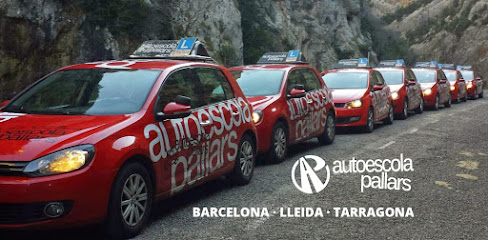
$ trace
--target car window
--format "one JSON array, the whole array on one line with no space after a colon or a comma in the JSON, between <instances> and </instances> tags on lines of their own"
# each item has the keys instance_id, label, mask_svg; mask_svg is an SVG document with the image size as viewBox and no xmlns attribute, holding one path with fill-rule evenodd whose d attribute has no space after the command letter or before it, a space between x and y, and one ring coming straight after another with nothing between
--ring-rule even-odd
<instances>
[{"instance_id":1,"label":"car window","mask_svg":"<svg viewBox=\"0 0 488 240\"><path fill-rule=\"evenodd\" d=\"M210 104L219 102L234 98L234 94L232 89L227 79L220 69L212 68L196 68L195 71L199 79L202 86L202 89L201 89L204 105L208 105Z\"/></svg>"},{"instance_id":2,"label":"car window","mask_svg":"<svg viewBox=\"0 0 488 240\"><path fill-rule=\"evenodd\" d=\"M406 71L407 75L407 79L405 80L410 81L417 81L415 74L414 75L413 71L409 70Z\"/></svg>"},{"instance_id":3,"label":"car window","mask_svg":"<svg viewBox=\"0 0 488 240\"><path fill-rule=\"evenodd\" d=\"M463 77L460 71L457 71L457 75L458 79L462 79Z\"/></svg>"},{"instance_id":4,"label":"car window","mask_svg":"<svg viewBox=\"0 0 488 240\"><path fill-rule=\"evenodd\" d=\"M197 108L204 105L199 93L201 92L201 85L197 77L193 73L191 69L184 69L173 73L164 81L163 86L158 95L157 105L156 106L162 109L157 109L157 111L161 111L169 103L175 101L176 97L179 95L191 98L191 108Z\"/></svg>"},{"instance_id":5,"label":"car window","mask_svg":"<svg viewBox=\"0 0 488 240\"><path fill-rule=\"evenodd\" d=\"M438 75L437 73L437 78L438 82L440 80L447 79L443 71L441 70L437 71Z\"/></svg>"},{"instance_id":6,"label":"car window","mask_svg":"<svg viewBox=\"0 0 488 240\"><path fill-rule=\"evenodd\" d=\"M305 84L303 80L302 75L299 70L294 70L290 72L287 79L287 84L286 91L287 95L296 85L302 85L304 86Z\"/></svg>"},{"instance_id":7,"label":"car window","mask_svg":"<svg viewBox=\"0 0 488 240\"><path fill-rule=\"evenodd\" d=\"M375 73L377 80L378 84L384 85L385 82L382 75L378 72L375 71Z\"/></svg>"},{"instance_id":8,"label":"car window","mask_svg":"<svg viewBox=\"0 0 488 240\"><path fill-rule=\"evenodd\" d=\"M375 72L371 72L370 75L370 86L372 90L373 88L378 82L378 80L376 76Z\"/></svg>"},{"instance_id":9,"label":"car window","mask_svg":"<svg viewBox=\"0 0 488 240\"><path fill-rule=\"evenodd\" d=\"M305 88L307 92L310 91L317 90L322 88L322 85L319 78L317 76L313 70L309 69L302 69L301 71L305 80Z\"/></svg>"}]
</instances>

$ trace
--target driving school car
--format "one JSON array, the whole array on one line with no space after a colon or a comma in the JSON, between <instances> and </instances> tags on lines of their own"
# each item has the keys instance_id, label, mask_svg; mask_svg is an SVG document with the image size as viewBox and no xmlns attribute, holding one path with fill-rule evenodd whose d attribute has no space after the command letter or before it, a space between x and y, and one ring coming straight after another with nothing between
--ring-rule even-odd
<instances>
[{"instance_id":1,"label":"driving school car","mask_svg":"<svg viewBox=\"0 0 488 240\"><path fill-rule=\"evenodd\" d=\"M417 62L412 70L421 86L423 95L424 103L425 107L430 107L435 110L439 110L439 105L442 104L446 107L450 107L452 100L450 90L450 84L447 78L442 70L438 66L437 62L432 61L430 62Z\"/></svg>"},{"instance_id":2,"label":"driving school car","mask_svg":"<svg viewBox=\"0 0 488 240\"><path fill-rule=\"evenodd\" d=\"M452 100L453 101L457 103L461 101L461 100L465 102L466 102L468 97L467 90L465 82L465 80L459 70L457 70L454 64L438 64L445 74L450 84L450 89Z\"/></svg>"},{"instance_id":3,"label":"driving school car","mask_svg":"<svg viewBox=\"0 0 488 240\"><path fill-rule=\"evenodd\" d=\"M242 90L253 106L254 114L254 119L258 133L259 144L258 148L259 152L268 154L266 161L273 163L282 162L285 158L288 146L294 144L303 142L316 136L321 144L331 144L335 137L335 118L336 114L332 102L332 97L316 69L306 64L306 60L300 51L292 50L287 53L283 52L267 53L263 55L256 65L237 67L230 69Z\"/></svg>"},{"instance_id":4,"label":"driving school car","mask_svg":"<svg viewBox=\"0 0 488 240\"><path fill-rule=\"evenodd\" d=\"M257 143L255 129L252 119L252 108L227 69L212 63L201 43L193 38L176 41L150 41L145 43L133 54L132 59L81 64L60 69L36 82L6 104L0 112L0 227L12 229L64 227L105 221L108 233L115 238L126 238L136 235L149 220L152 204L155 200L168 197L217 177L229 174L235 183L241 185L249 182L253 174Z\"/></svg>"},{"instance_id":5,"label":"driving school car","mask_svg":"<svg viewBox=\"0 0 488 240\"><path fill-rule=\"evenodd\" d=\"M335 69L322 72L324 82L332 92L334 103L337 113L337 127L361 127L364 131L369 133L373 131L375 122L382 121L387 124L393 124L394 110L389 87L385 82L380 72L371 68L366 57L359 59L354 59L340 60L336 65Z\"/></svg>"},{"instance_id":6,"label":"driving school car","mask_svg":"<svg viewBox=\"0 0 488 240\"><path fill-rule=\"evenodd\" d=\"M394 104L394 112L396 116L401 119L406 119L408 116L408 111L414 111L419 114L423 112L423 105L424 105L420 83L417 82L415 75L410 68L407 68L403 60L399 59L400 60L387 60L381 61L375 70L379 71L390 88L391 92L391 96Z\"/></svg>"},{"instance_id":7,"label":"driving school car","mask_svg":"<svg viewBox=\"0 0 488 240\"><path fill-rule=\"evenodd\" d=\"M483 87L484 83L482 79L474 72L471 66L457 66L457 70L459 70L465 79L468 96L473 99L479 98L483 98Z\"/></svg>"}]
</instances>

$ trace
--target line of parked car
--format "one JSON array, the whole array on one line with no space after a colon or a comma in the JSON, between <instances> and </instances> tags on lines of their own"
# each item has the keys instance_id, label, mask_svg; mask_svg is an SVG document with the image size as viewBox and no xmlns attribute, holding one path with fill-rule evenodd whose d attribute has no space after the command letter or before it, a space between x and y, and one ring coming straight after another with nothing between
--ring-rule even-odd
<instances>
[{"instance_id":1,"label":"line of parked car","mask_svg":"<svg viewBox=\"0 0 488 240\"><path fill-rule=\"evenodd\" d=\"M137 235L149 220L153 203L218 177L227 175L237 186L249 183L252 177L257 155L263 155L269 163L284 162L289 146L315 138L323 145L334 143L336 127L360 127L367 132L372 132L374 123L380 120L391 125L395 116L405 120L411 110L421 114L426 106L436 109L442 104L449 108L451 101L465 101L467 97L483 97L482 82L469 67L437 64L433 62L416 64L413 69L407 68L402 60L382 61L377 68L371 68L367 59L340 60L334 69L320 73L308 64L300 51L265 53L256 65L227 68L213 63L203 45L196 38L187 38L176 41L147 41L129 59L81 64L62 68L44 77L1 105L0 116L0 227L9 229L54 228L103 222L109 235L114 238L127 238Z\"/></svg>"}]
</instances>

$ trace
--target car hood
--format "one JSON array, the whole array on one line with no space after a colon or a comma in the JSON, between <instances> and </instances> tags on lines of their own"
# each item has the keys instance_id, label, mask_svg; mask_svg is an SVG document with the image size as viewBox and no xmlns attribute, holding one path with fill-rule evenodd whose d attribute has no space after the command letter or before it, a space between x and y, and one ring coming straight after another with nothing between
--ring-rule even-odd
<instances>
[{"instance_id":1,"label":"car hood","mask_svg":"<svg viewBox=\"0 0 488 240\"><path fill-rule=\"evenodd\" d=\"M280 98L278 97L280 96L255 96L251 97L248 97L249 102L250 102L253 107L254 110L262 110L270 105Z\"/></svg>"},{"instance_id":2,"label":"car hood","mask_svg":"<svg viewBox=\"0 0 488 240\"><path fill-rule=\"evenodd\" d=\"M401 84L397 84L395 85L387 85L390 87L390 91L393 92L397 92L401 89L403 85Z\"/></svg>"},{"instance_id":3,"label":"car hood","mask_svg":"<svg viewBox=\"0 0 488 240\"><path fill-rule=\"evenodd\" d=\"M422 91L423 90L432 88L435 84L436 83L420 83Z\"/></svg>"},{"instance_id":4,"label":"car hood","mask_svg":"<svg viewBox=\"0 0 488 240\"><path fill-rule=\"evenodd\" d=\"M65 116L22 114L6 113L0 112L0 161L30 161L59 150L78 145L83 144L86 139L95 133L121 122L130 117L127 116Z\"/></svg>"},{"instance_id":5,"label":"car hood","mask_svg":"<svg viewBox=\"0 0 488 240\"><path fill-rule=\"evenodd\" d=\"M368 89L331 89L332 95L333 95L334 103L346 103L355 100L359 99L364 96L367 90Z\"/></svg>"}]
</instances>

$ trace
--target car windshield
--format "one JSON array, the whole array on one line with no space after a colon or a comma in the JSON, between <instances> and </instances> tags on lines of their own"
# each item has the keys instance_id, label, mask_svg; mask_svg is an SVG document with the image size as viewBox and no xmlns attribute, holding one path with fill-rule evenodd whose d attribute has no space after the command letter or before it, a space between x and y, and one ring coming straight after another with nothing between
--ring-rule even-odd
<instances>
[{"instance_id":1,"label":"car windshield","mask_svg":"<svg viewBox=\"0 0 488 240\"><path fill-rule=\"evenodd\" d=\"M238 84L242 90L245 96L266 96L278 94L280 90L282 84L283 78L285 71L281 70L244 70L240 71L233 71L232 73L236 79Z\"/></svg>"},{"instance_id":2,"label":"car windshield","mask_svg":"<svg viewBox=\"0 0 488 240\"><path fill-rule=\"evenodd\" d=\"M444 72L447 78L450 82L456 82L457 80L457 72L454 70L444 70Z\"/></svg>"},{"instance_id":3,"label":"car windshield","mask_svg":"<svg viewBox=\"0 0 488 240\"><path fill-rule=\"evenodd\" d=\"M382 75L384 79L388 85L396 85L403 84L403 70L378 70Z\"/></svg>"},{"instance_id":4,"label":"car windshield","mask_svg":"<svg viewBox=\"0 0 488 240\"><path fill-rule=\"evenodd\" d=\"M421 69L412 69L412 70L415 74L418 82L421 83L435 83L436 81L436 74L435 76L436 71L435 70Z\"/></svg>"},{"instance_id":5,"label":"car windshield","mask_svg":"<svg viewBox=\"0 0 488 240\"><path fill-rule=\"evenodd\" d=\"M326 84L329 89L364 89L368 87L368 72L336 72L334 73L327 73L322 77Z\"/></svg>"},{"instance_id":6,"label":"car windshield","mask_svg":"<svg viewBox=\"0 0 488 240\"><path fill-rule=\"evenodd\" d=\"M144 104L148 95L161 71L147 70L120 70L98 69L77 69L59 71L47 77L28 90L2 110L6 112L14 112L38 114L61 115L118 115L134 113L140 110Z\"/></svg>"},{"instance_id":7,"label":"car windshield","mask_svg":"<svg viewBox=\"0 0 488 240\"><path fill-rule=\"evenodd\" d=\"M464 79L468 80L472 80L474 79L474 75L473 71L469 70L463 70L465 71L460 71L462 75L464 78Z\"/></svg>"}]
</instances>

